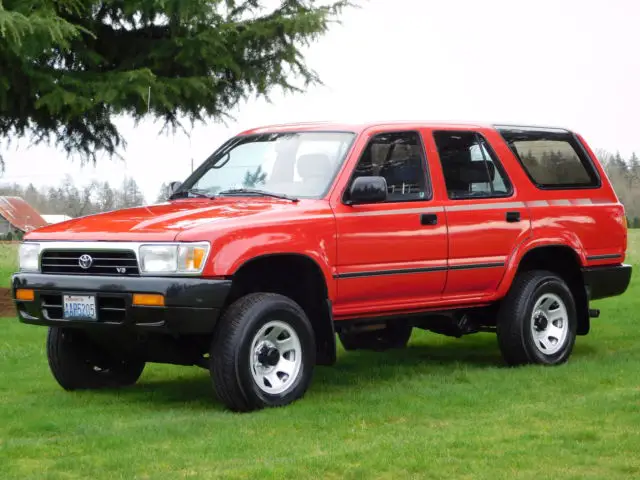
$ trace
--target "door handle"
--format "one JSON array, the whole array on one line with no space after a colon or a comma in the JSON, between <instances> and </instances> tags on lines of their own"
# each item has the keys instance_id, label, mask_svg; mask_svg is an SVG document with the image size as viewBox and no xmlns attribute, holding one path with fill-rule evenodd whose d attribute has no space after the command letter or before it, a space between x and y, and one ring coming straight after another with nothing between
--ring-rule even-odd
<instances>
[{"instance_id":1,"label":"door handle","mask_svg":"<svg viewBox=\"0 0 640 480\"><path fill-rule=\"evenodd\" d=\"M435 225L438 223L438 219L436 214L421 214L420 218L421 220L421 225Z\"/></svg>"},{"instance_id":2,"label":"door handle","mask_svg":"<svg viewBox=\"0 0 640 480\"><path fill-rule=\"evenodd\" d=\"M510 211L506 213L506 221L511 223L518 222L521 220L520 212L518 211Z\"/></svg>"}]
</instances>

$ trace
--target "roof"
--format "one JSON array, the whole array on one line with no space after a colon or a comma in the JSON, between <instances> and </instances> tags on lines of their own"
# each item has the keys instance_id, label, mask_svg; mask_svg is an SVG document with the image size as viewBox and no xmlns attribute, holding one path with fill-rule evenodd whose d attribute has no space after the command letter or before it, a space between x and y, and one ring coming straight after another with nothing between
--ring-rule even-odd
<instances>
[{"instance_id":1,"label":"roof","mask_svg":"<svg viewBox=\"0 0 640 480\"><path fill-rule=\"evenodd\" d=\"M23 232L28 232L37 228L44 227L47 223L38 212L20 197L10 197L0 197L0 215L6 220L15 228Z\"/></svg>"},{"instance_id":2,"label":"roof","mask_svg":"<svg viewBox=\"0 0 640 480\"><path fill-rule=\"evenodd\" d=\"M73 219L69 216L64 214L43 214L42 217L48 224L52 224L62 222Z\"/></svg>"},{"instance_id":3,"label":"roof","mask_svg":"<svg viewBox=\"0 0 640 480\"><path fill-rule=\"evenodd\" d=\"M526 129L549 129L566 131L566 129L555 127L531 125L501 123L497 124L489 122L435 122L416 120L410 121L374 121L361 123L335 122L327 121L307 122L280 124L263 126L243 131L238 135L245 135L265 133L269 132L296 131L347 131L356 133L360 133L370 128L378 127L389 128L407 126L425 128L440 128L465 130L472 129L503 128Z\"/></svg>"}]
</instances>

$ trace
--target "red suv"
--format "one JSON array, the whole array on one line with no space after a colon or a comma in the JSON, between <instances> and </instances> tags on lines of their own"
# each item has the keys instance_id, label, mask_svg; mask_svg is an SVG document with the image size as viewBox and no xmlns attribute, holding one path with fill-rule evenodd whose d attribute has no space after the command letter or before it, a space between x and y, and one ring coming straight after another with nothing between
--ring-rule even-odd
<instances>
[{"instance_id":1,"label":"red suv","mask_svg":"<svg viewBox=\"0 0 640 480\"><path fill-rule=\"evenodd\" d=\"M135 384L147 361L209 368L218 397L232 410L242 411L287 404L301 397L309 386L315 365L336 362L336 332L346 350L403 348L415 327L457 337L478 332L495 332L506 364L557 364L567 361L577 336L587 334L598 311L590 308L590 300L622 294L628 287L632 268L624 263L627 235L624 209L592 151L579 135L564 129L517 126L428 124L419 122L354 125L315 123L266 127L245 132L224 143L183 184L172 184L173 195L166 203L88 216L30 232L20 249L20 270L12 279L18 315L23 323L49 326L47 353L53 377L67 390Z\"/></svg>"}]
</instances>

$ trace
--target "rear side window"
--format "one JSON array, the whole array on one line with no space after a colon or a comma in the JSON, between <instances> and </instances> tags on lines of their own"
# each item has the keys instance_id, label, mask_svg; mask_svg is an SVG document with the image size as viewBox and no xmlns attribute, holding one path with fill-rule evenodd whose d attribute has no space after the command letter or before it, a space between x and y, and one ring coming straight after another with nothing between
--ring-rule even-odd
<instances>
[{"instance_id":1,"label":"rear side window","mask_svg":"<svg viewBox=\"0 0 640 480\"><path fill-rule=\"evenodd\" d=\"M433 135L438 150L449 198L453 199L506 197L512 195L512 187L495 154L484 138L478 133L471 131L434 131Z\"/></svg>"},{"instance_id":2,"label":"rear side window","mask_svg":"<svg viewBox=\"0 0 640 480\"><path fill-rule=\"evenodd\" d=\"M564 131L544 131L509 129L499 129L501 134L524 168L530 178L537 187L549 189L596 187L600 185L600 180L590 159L575 137L571 133Z\"/></svg>"}]
</instances>

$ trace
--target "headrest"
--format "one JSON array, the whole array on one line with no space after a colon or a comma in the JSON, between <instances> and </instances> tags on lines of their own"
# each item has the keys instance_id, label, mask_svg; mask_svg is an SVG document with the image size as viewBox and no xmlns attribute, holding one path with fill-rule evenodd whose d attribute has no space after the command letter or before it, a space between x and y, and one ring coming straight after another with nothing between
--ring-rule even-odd
<instances>
[{"instance_id":1,"label":"headrest","mask_svg":"<svg viewBox=\"0 0 640 480\"><path fill-rule=\"evenodd\" d=\"M421 157L416 155L404 155L404 156L397 158L390 162L385 163L381 170L385 170L403 168L412 168L421 167Z\"/></svg>"},{"instance_id":2,"label":"headrest","mask_svg":"<svg viewBox=\"0 0 640 480\"><path fill-rule=\"evenodd\" d=\"M329 158L326 154L306 154L299 157L297 163L297 171L300 177L304 179L316 178L319 177L326 178L330 176L332 171L331 162Z\"/></svg>"},{"instance_id":3,"label":"headrest","mask_svg":"<svg viewBox=\"0 0 640 480\"><path fill-rule=\"evenodd\" d=\"M474 162L469 162L458 165L458 176L460 181L466 184L483 183L487 183L487 174L489 174L489 181L493 182L495 175L495 167L493 163L481 161L476 161Z\"/></svg>"},{"instance_id":4,"label":"headrest","mask_svg":"<svg viewBox=\"0 0 640 480\"><path fill-rule=\"evenodd\" d=\"M404 182L409 183L416 181L419 177L423 175L421 165L421 161L420 157L408 156L407 157L387 163L380 169L379 175L385 177L388 183L391 184Z\"/></svg>"}]
</instances>

